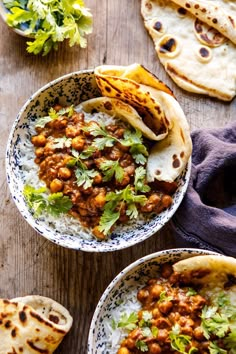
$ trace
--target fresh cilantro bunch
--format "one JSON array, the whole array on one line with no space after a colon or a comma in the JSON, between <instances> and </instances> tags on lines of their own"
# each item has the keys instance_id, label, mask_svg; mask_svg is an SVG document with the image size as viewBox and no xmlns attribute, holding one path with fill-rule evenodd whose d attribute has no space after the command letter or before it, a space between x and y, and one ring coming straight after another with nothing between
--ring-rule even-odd
<instances>
[{"instance_id":1,"label":"fresh cilantro bunch","mask_svg":"<svg viewBox=\"0 0 236 354\"><path fill-rule=\"evenodd\" d=\"M83 0L3 0L5 7L10 11L7 17L7 21L8 25L14 28L21 28L22 24L28 26L24 33L34 39L33 41L27 41L27 51L30 53L38 54L42 52L44 55L48 54L51 49L58 49L58 41L59 43L69 38L69 45L72 46L76 44L80 45L82 48L86 47L87 43L85 36L92 32L92 16L88 9L86 8Z\"/></svg>"}]
</instances>

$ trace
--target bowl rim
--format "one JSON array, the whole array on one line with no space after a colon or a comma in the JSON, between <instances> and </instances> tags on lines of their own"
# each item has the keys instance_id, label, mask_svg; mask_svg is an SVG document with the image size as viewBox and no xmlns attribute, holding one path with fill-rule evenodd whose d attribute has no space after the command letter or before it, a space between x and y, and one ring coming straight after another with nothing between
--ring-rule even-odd
<instances>
[{"instance_id":1,"label":"bowl rim","mask_svg":"<svg viewBox=\"0 0 236 354\"><path fill-rule=\"evenodd\" d=\"M138 259L133 262L120 271L113 279L105 289L97 303L96 307L93 314L89 329L87 344L87 354L94 354L93 350L93 334L97 319L102 307L106 300L112 290L123 277L130 271L138 266L140 266L146 262L159 257L170 254L175 255L182 253L197 253L193 257L200 255L217 255L222 256L222 254L212 251L204 249L196 248L172 248L163 250L162 250L149 254ZM186 258L191 258L190 256Z\"/></svg>"},{"instance_id":2,"label":"bowl rim","mask_svg":"<svg viewBox=\"0 0 236 354\"><path fill-rule=\"evenodd\" d=\"M100 253L113 252L128 248L144 241L155 234L157 232L172 218L182 201L188 187L191 174L191 155L186 165L185 170L187 167L185 178L185 182L181 188L181 194L178 198L178 203L173 204L172 208L166 216L164 222L159 224L155 229L155 231L151 232L137 240L133 239L123 243L123 242L118 243L106 248L102 246L103 242L99 242L98 247L92 247L90 243L94 243L92 238L88 244L83 245L83 242L78 241L78 246L68 244L58 238L54 238L35 224L35 219L31 214L31 218L26 218L21 211L22 204L15 200L13 187L15 184L10 176L12 175L9 159L8 152L11 151L12 140L14 136L14 133L21 118L30 103L46 90L69 78L79 75L89 74L90 75L94 73L94 68L71 72L57 78L49 82L41 87L29 97L20 109L10 131L6 147L5 161L7 180L11 195L20 213L27 223L39 234L55 244L69 249L73 249L78 251Z\"/></svg>"}]
</instances>

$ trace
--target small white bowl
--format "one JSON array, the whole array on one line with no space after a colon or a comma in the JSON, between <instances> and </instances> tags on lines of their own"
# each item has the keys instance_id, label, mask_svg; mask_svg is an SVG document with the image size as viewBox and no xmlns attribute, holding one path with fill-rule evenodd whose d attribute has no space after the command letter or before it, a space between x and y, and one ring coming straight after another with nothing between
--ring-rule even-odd
<instances>
[{"instance_id":1,"label":"small white bowl","mask_svg":"<svg viewBox=\"0 0 236 354\"><path fill-rule=\"evenodd\" d=\"M30 143L32 132L29 128L30 123L34 122L38 117L47 115L49 108L58 102L62 105L77 105L81 102L94 97L101 96L96 83L93 70L70 73L49 83L33 94L21 109L11 130L7 146L6 164L7 174L7 179L12 196L20 212L27 222L39 233L48 239L61 246L78 250L93 252L102 252L113 251L129 247L146 239L162 228L175 212L182 200L187 188L190 175L190 170L191 162L190 159L185 169L177 181L178 185L177 191L173 194L173 202L171 206L160 214L147 221L142 224L138 223L124 231L122 227L118 228L113 232L108 241L98 241L94 238L83 238L68 229L71 224L67 225L64 231L60 228L53 227L50 222L42 218L35 218L30 211L23 196L23 190L25 183L25 175L23 169L24 151Z\"/></svg>"},{"instance_id":2,"label":"small white bowl","mask_svg":"<svg viewBox=\"0 0 236 354\"><path fill-rule=\"evenodd\" d=\"M146 285L148 279L156 277L160 265L167 262L173 263L180 260L196 256L196 255L217 254L217 253L205 250L197 249L180 248L178 249L171 249L162 251L148 255L136 261L127 267L118 274L105 290L96 307L91 323L88 339L88 349L87 354L113 354L117 353L116 343L114 341L118 341L119 339L113 332L113 343L112 348L110 345L110 340L113 331L112 326L112 319L116 316L121 314L124 304L129 302L130 306L132 306L131 312L134 312L135 303L138 304L138 299L133 303L130 298L136 297L138 290Z\"/></svg>"}]
</instances>

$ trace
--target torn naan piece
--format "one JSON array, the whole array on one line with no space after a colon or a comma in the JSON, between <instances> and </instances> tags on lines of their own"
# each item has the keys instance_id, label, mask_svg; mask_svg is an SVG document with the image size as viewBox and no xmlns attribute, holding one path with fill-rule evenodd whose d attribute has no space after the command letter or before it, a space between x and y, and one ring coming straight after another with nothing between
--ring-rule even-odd
<instances>
[{"instance_id":1,"label":"torn naan piece","mask_svg":"<svg viewBox=\"0 0 236 354\"><path fill-rule=\"evenodd\" d=\"M184 283L190 282L195 285L200 286L202 293L209 291L214 295L214 288L217 295L219 292L225 290L234 297L234 303L236 307L236 258L219 255L202 255L182 260L176 263L173 266L174 271L180 275L180 281Z\"/></svg>"},{"instance_id":2,"label":"torn naan piece","mask_svg":"<svg viewBox=\"0 0 236 354\"><path fill-rule=\"evenodd\" d=\"M128 67L112 66L102 66L95 69L95 75L99 88L104 96L113 97L118 93L120 100L128 101L129 105L137 109L138 113L147 111L149 103L155 102L155 105L161 109L153 113L151 120L138 119L136 110L130 112L126 118L129 123L143 132L143 134L151 140L157 141L151 150L147 162L147 181L152 183L155 179L160 181L173 182L181 173L184 169L191 155L192 149L192 144L189 127L185 116L180 106L170 90L166 86L147 70L139 64L134 64ZM145 124L155 135L157 134L153 127L152 121L159 122L161 118L159 112L163 115L168 122L168 128L166 134L159 134L154 140L150 134L144 134L144 130ZM118 102L113 101L113 111L116 112L119 108L114 107ZM133 86L133 94L129 96L129 89ZM122 113L126 113L127 108L122 107L123 109ZM148 99L143 99L143 97L148 97Z\"/></svg>"},{"instance_id":3,"label":"torn naan piece","mask_svg":"<svg viewBox=\"0 0 236 354\"><path fill-rule=\"evenodd\" d=\"M139 64L134 64L129 66L115 66L105 65L95 68L95 75L97 84L103 96L119 99L135 108L138 113L142 118L145 125L152 130L156 136L155 140L160 140L167 136L169 127L171 129L171 123L166 116L159 102L152 95L145 85L149 82L155 90L164 90L170 94L173 93L162 82Z\"/></svg>"},{"instance_id":4,"label":"torn naan piece","mask_svg":"<svg viewBox=\"0 0 236 354\"><path fill-rule=\"evenodd\" d=\"M221 33L198 18L184 8L169 0L142 0L141 11L145 25L154 42L157 54L166 71L178 86L188 91L211 96L227 101L231 100L236 95L236 46Z\"/></svg>"},{"instance_id":5,"label":"torn naan piece","mask_svg":"<svg viewBox=\"0 0 236 354\"><path fill-rule=\"evenodd\" d=\"M67 310L61 305L50 298L34 295L7 300L5 299L0 299L0 354L34 354L38 353L49 354L53 353L72 326L72 318Z\"/></svg>"},{"instance_id":6,"label":"torn naan piece","mask_svg":"<svg viewBox=\"0 0 236 354\"><path fill-rule=\"evenodd\" d=\"M140 130L145 137L151 140L159 140L152 130L146 125L144 123L142 119L134 108L126 103L118 99L105 97L94 98L83 102L80 105L85 112L87 113L102 112L114 117L118 118L128 123L135 128Z\"/></svg>"},{"instance_id":7,"label":"torn naan piece","mask_svg":"<svg viewBox=\"0 0 236 354\"><path fill-rule=\"evenodd\" d=\"M190 12L199 19L210 26L216 29L235 44L236 44L236 4L234 1L226 0L171 0L175 3Z\"/></svg>"}]
</instances>

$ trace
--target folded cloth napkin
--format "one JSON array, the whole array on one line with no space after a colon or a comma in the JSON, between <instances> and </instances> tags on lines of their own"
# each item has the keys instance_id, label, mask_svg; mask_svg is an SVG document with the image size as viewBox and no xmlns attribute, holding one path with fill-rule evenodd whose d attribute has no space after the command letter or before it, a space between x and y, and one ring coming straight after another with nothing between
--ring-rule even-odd
<instances>
[{"instance_id":1,"label":"folded cloth napkin","mask_svg":"<svg viewBox=\"0 0 236 354\"><path fill-rule=\"evenodd\" d=\"M203 130L197 130L192 133L193 148L192 161L192 171L189 186L183 201L172 219L171 224L177 236L177 242L182 242L181 247L185 244L189 246L208 249L232 256L236 257L236 123L221 129Z\"/></svg>"}]
</instances>

